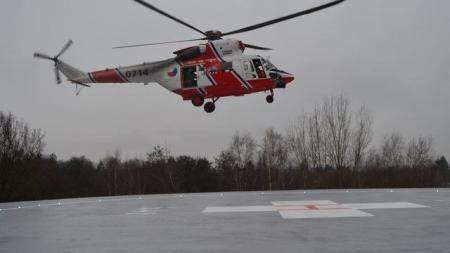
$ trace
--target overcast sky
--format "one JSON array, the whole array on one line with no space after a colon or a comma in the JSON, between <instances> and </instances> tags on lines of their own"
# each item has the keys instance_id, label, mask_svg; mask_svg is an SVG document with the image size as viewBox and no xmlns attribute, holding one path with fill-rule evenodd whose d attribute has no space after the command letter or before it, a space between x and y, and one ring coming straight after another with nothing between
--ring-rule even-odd
<instances>
[{"instance_id":1,"label":"overcast sky","mask_svg":"<svg viewBox=\"0 0 450 253\"><path fill-rule=\"evenodd\" d=\"M371 110L374 118L375 145L386 132L399 132L408 138L421 135L433 137L437 153L450 156L450 32L450 0L348 0L343 4L321 12L233 37L249 43L275 48L270 52L245 51L271 57L274 64L296 76L294 84L285 90L276 90L275 104L267 105L264 93L221 99L217 104L216 112L210 115L157 85L100 85L84 90L80 96L75 96L74 87L66 83L55 85L52 63L38 60L31 57L35 50L55 55L69 38L76 42L61 59L85 71L101 69L110 66L126 65L169 58L172 52L192 44L169 45L113 51L110 47L124 44L196 38L198 34L131 1L123 0L3 0L0 9L0 110L13 113L34 128L41 128L46 134L46 153L56 153L60 159L83 155L96 160L119 148L125 158L142 157L157 144L165 145L176 155L185 154L212 158L227 144L236 130L248 130L259 140L266 128L272 126L281 132L304 111L308 111L325 97L344 92L348 95L354 109L365 103ZM270 0L229 0L225 1L207 0L180 1L174 0L148 1L203 30L217 29L225 32L315 6L327 1L305 0L276 1Z\"/></svg>"}]
</instances>

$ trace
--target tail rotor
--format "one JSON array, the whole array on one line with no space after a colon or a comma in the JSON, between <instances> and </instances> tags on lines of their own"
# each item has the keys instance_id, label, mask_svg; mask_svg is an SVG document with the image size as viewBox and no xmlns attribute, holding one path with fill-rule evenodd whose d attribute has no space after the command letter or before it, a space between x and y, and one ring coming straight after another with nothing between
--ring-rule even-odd
<instances>
[{"instance_id":1,"label":"tail rotor","mask_svg":"<svg viewBox=\"0 0 450 253\"><path fill-rule=\"evenodd\" d=\"M34 52L34 57L37 58L51 60L53 61L54 59L46 54L36 52L35 54Z\"/></svg>"},{"instance_id":2,"label":"tail rotor","mask_svg":"<svg viewBox=\"0 0 450 253\"><path fill-rule=\"evenodd\" d=\"M39 52L34 53L34 57L37 58L42 59L49 60L54 62L54 67L56 83L59 84L61 83L61 79L59 67L58 66L60 62L59 59L60 56L65 53L68 49L73 43L72 39L71 41L70 39L60 51L58 54L53 57L51 57L48 55L43 53L39 53Z\"/></svg>"},{"instance_id":3,"label":"tail rotor","mask_svg":"<svg viewBox=\"0 0 450 253\"><path fill-rule=\"evenodd\" d=\"M59 63L55 62L55 66L54 67L56 82L57 84L61 84L61 81L60 72L57 65Z\"/></svg>"}]
</instances>

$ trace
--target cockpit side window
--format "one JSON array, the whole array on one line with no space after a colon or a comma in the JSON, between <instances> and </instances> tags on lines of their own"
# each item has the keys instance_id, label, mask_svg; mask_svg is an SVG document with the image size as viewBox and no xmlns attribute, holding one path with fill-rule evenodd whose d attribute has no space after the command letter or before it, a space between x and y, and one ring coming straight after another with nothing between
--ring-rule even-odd
<instances>
[{"instance_id":1,"label":"cockpit side window","mask_svg":"<svg viewBox=\"0 0 450 253\"><path fill-rule=\"evenodd\" d=\"M245 60L241 63L243 64L243 68L245 75L245 76L247 80L252 79L254 79L258 76L256 76L254 67L251 61L247 60Z\"/></svg>"},{"instance_id":2,"label":"cockpit side window","mask_svg":"<svg viewBox=\"0 0 450 253\"><path fill-rule=\"evenodd\" d=\"M255 71L253 66L251 62L246 60L246 61L243 62L245 72L246 71L253 72Z\"/></svg>"},{"instance_id":3,"label":"cockpit side window","mask_svg":"<svg viewBox=\"0 0 450 253\"><path fill-rule=\"evenodd\" d=\"M266 78L266 76L264 68L260 59L253 59L253 63L255 67L258 77L259 78Z\"/></svg>"}]
</instances>

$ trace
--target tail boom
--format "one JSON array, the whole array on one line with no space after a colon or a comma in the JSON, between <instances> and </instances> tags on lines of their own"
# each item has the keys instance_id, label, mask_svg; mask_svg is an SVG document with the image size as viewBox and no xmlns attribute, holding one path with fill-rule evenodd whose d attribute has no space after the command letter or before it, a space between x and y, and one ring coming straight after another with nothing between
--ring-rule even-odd
<instances>
[{"instance_id":1,"label":"tail boom","mask_svg":"<svg viewBox=\"0 0 450 253\"><path fill-rule=\"evenodd\" d=\"M70 79L71 81L85 83L129 83L130 81L122 74L118 68L114 68L116 69L108 69L101 71L96 71L87 73L75 79Z\"/></svg>"},{"instance_id":2,"label":"tail boom","mask_svg":"<svg viewBox=\"0 0 450 253\"><path fill-rule=\"evenodd\" d=\"M161 70L176 63L174 63L173 59L168 59L168 60L156 62L142 64L125 67L121 67L90 72L88 73L84 73L76 78L72 78L66 75L71 81L83 83L145 83L156 82L160 79L159 75L161 75Z\"/></svg>"}]
</instances>

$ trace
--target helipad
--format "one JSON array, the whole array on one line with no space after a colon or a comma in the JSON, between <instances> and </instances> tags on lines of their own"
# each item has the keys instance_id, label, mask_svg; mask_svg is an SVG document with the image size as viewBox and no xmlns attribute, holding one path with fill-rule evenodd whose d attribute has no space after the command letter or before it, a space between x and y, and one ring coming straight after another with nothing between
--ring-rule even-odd
<instances>
[{"instance_id":1,"label":"helipad","mask_svg":"<svg viewBox=\"0 0 450 253\"><path fill-rule=\"evenodd\" d=\"M411 189L399 190L381 189L377 190L348 190L225 193L129 196L105 198L73 199L0 204L0 252L278 252L449 252L450 244L450 191L446 189Z\"/></svg>"}]
</instances>

